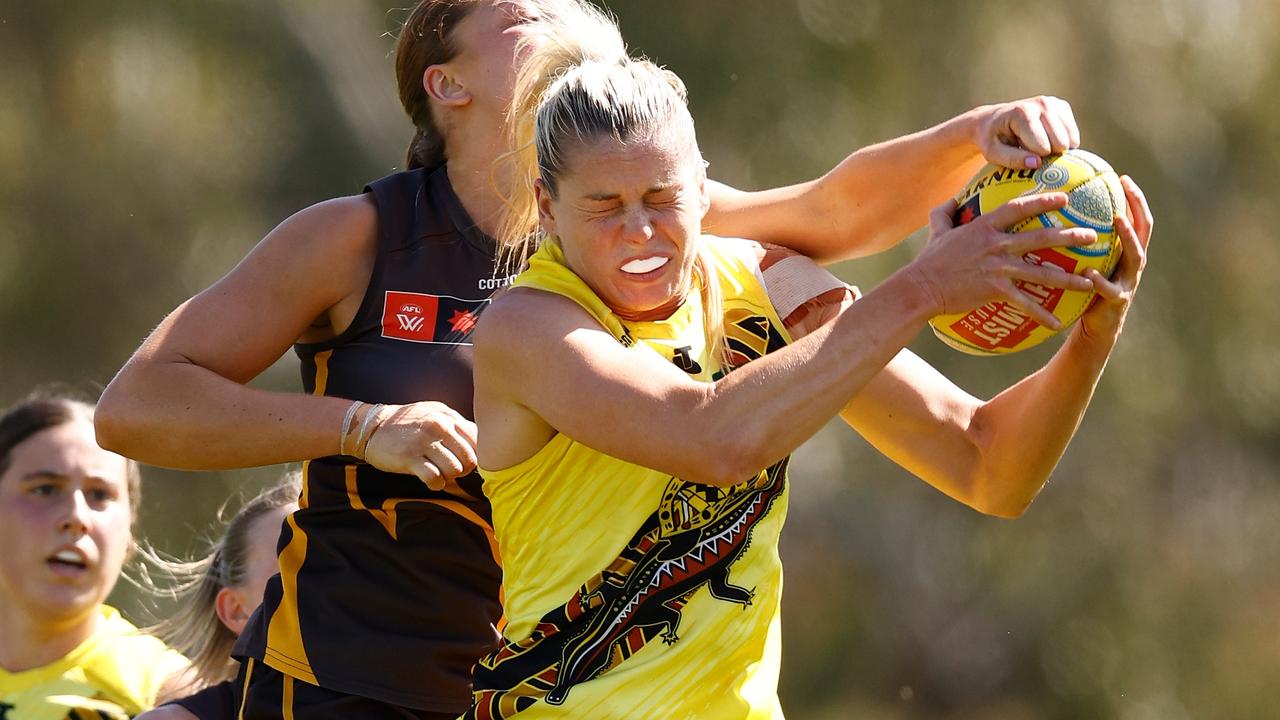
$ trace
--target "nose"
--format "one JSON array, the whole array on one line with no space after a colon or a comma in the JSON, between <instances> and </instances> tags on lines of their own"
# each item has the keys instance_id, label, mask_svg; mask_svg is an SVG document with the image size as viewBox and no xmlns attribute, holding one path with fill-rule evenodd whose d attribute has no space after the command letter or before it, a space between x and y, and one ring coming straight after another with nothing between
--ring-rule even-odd
<instances>
[{"instance_id":1,"label":"nose","mask_svg":"<svg viewBox=\"0 0 1280 720\"><path fill-rule=\"evenodd\" d=\"M627 213L623 227L624 239L628 242L640 245L647 243L654 235L653 225L646 211L641 207Z\"/></svg>"},{"instance_id":2,"label":"nose","mask_svg":"<svg viewBox=\"0 0 1280 720\"><path fill-rule=\"evenodd\" d=\"M69 500L59 521L59 531L68 532L76 536L87 534L90 527L92 510L83 492L78 490L69 494Z\"/></svg>"}]
</instances>

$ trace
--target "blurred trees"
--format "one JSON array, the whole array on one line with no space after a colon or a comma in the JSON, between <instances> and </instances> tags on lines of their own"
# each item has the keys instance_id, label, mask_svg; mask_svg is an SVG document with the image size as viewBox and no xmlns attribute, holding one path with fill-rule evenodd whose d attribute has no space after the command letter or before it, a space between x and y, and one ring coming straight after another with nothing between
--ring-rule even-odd
<instances>
[{"instance_id":1,"label":"blurred trees","mask_svg":"<svg viewBox=\"0 0 1280 720\"><path fill-rule=\"evenodd\" d=\"M1265 718L1280 677L1280 487L1280 389L1277 212L1271 180L1280 175L1280 8L1267 0L1146 0L1055 3L850 0L616 0L611 3L631 44L686 79L713 177L752 189L820 175L851 149L926 126L977 104L1042 92L1071 100L1088 146L1140 181L1158 218L1150 266L1138 303L1085 423L1042 498L1016 523L983 518L912 480L844 428L831 426L797 454L792 521L783 543L788 572L783 700L792 718ZM7 404L38 384L61 379L94 394L163 314L219 277L276 223L313 201L350 192L398 166L411 131L395 99L391 50L403 9L368 0L3 3L0 11L0 402ZM240 473L149 472L142 530L148 540L173 552L194 551L220 503L238 486L257 486L277 470ZM923 335L912 348L977 395L989 395L1045 361L1053 346L998 360L963 357ZM850 282L870 288L922 246L919 233L891 252L836 268ZM279 389L298 387L291 355L257 381ZM137 601L122 584L119 600L136 612Z\"/></svg>"}]
</instances>

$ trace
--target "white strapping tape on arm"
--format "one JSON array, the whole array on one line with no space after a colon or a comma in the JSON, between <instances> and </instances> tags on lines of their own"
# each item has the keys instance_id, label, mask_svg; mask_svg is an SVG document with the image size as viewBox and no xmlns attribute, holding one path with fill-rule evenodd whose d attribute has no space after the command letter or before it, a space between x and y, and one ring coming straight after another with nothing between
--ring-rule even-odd
<instances>
[{"instance_id":1,"label":"white strapping tape on arm","mask_svg":"<svg viewBox=\"0 0 1280 720\"><path fill-rule=\"evenodd\" d=\"M763 271L764 286L779 318L786 319L800 306L820 295L831 290L849 288L846 284L826 270L816 266L812 260L804 256L793 255L782 259ZM857 288L851 288L856 298L858 294Z\"/></svg>"}]
</instances>

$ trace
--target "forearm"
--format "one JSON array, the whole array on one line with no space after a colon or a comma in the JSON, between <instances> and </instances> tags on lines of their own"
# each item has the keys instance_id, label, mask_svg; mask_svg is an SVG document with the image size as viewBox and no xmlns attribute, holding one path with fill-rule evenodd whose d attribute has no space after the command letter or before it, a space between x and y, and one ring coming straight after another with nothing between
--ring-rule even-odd
<instances>
[{"instance_id":1,"label":"forearm","mask_svg":"<svg viewBox=\"0 0 1280 720\"><path fill-rule=\"evenodd\" d=\"M844 311L840 316L783 350L756 360L722 378L713 387L704 406L689 415L689 434L713 443L715 438L732 438L724 454L741 459L735 472L754 472L786 456L815 433L872 380L899 351L917 335L931 313L926 299L907 272L898 272Z\"/></svg>"},{"instance_id":2,"label":"forearm","mask_svg":"<svg viewBox=\"0 0 1280 720\"><path fill-rule=\"evenodd\" d=\"M982 459L974 481L973 504L984 512L1009 517L1016 517L1028 506L1049 478L1082 420L1115 342L1115 338L1090 338L1077 327L1046 366L993 398L976 411L973 422L982 450Z\"/></svg>"},{"instance_id":3,"label":"forearm","mask_svg":"<svg viewBox=\"0 0 1280 720\"><path fill-rule=\"evenodd\" d=\"M190 363L135 359L129 363L103 393L95 418L99 442L108 449L149 464L191 470L230 469L298 461L337 454L342 420L351 401L335 398L269 391L246 386Z\"/></svg>"},{"instance_id":4,"label":"forearm","mask_svg":"<svg viewBox=\"0 0 1280 720\"><path fill-rule=\"evenodd\" d=\"M742 192L723 186L713 186L711 210L703 223L706 232L726 236L740 236L791 247L821 262L832 262L879 252L894 245L926 223L929 210L955 193L984 162L975 138L975 109L932 128L857 150L820 179L799 185L757 192Z\"/></svg>"}]
</instances>

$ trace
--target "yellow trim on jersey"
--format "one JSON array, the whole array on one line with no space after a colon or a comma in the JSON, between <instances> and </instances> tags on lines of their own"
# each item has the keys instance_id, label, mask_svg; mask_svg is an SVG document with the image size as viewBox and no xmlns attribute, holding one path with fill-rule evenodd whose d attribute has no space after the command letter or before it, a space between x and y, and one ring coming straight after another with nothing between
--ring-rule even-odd
<instances>
[{"instance_id":1,"label":"yellow trim on jersey","mask_svg":"<svg viewBox=\"0 0 1280 720\"><path fill-rule=\"evenodd\" d=\"M268 622L268 628L263 660L264 664L288 676L297 677L312 684L318 684L310 663L302 637L300 615L297 603L298 574L305 563L308 539L292 513L285 520L291 531L290 543L278 554L278 566L282 587L282 595L279 603ZM316 353L314 360L316 368L314 396L323 396L327 388L328 362L334 350L327 350ZM300 511L309 507L310 470L311 460L302 462L302 486L298 504Z\"/></svg>"},{"instance_id":2,"label":"yellow trim on jersey","mask_svg":"<svg viewBox=\"0 0 1280 720\"><path fill-rule=\"evenodd\" d=\"M282 679L282 720L293 720L294 715L293 710L294 678L285 675Z\"/></svg>"},{"instance_id":3,"label":"yellow trim on jersey","mask_svg":"<svg viewBox=\"0 0 1280 720\"><path fill-rule=\"evenodd\" d=\"M388 498L381 508L368 508L359 495L357 465L347 465L344 472L346 487L350 505L354 509L367 511L379 522L393 539L397 539L397 510L399 505L408 502L419 502L434 505L453 513L481 529L488 543L495 564L501 567L498 545L492 526L471 508L460 502L451 500L430 498ZM505 614L500 617L496 627L499 632L506 626ZM503 602L503 593L500 586L498 602Z\"/></svg>"},{"instance_id":4,"label":"yellow trim on jersey","mask_svg":"<svg viewBox=\"0 0 1280 720\"><path fill-rule=\"evenodd\" d=\"M254 668L255 659L249 656L246 660L245 678L241 690L241 702L237 711L236 720L244 720L244 712L247 701L248 691Z\"/></svg>"},{"instance_id":5,"label":"yellow trim on jersey","mask_svg":"<svg viewBox=\"0 0 1280 720\"><path fill-rule=\"evenodd\" d=\"M319 396L323 396L327 388L328 373L328 362L334 350L325 350L317 353L314 357L314 361L316 366L315 387L313 395Z\"/></svg>"},{"instance_id":6,"label":"yellow trim on jersey","mask_svg":"<svg viewBox=\"0 0 1280 720\"><path fill-rule=\"evenodd\" d=\"M389 499L382 509L370 508L366 506L359 494L357 466L353 464L345 465L344 472L345 484L350 505L353 509L367 511L380 523L392 539L398 539L396 530L397 520L395 507L396 499Z\"/></svg>"},{"instance_id":7,"label":"yellow trim on jersey","mask_svg":"<svg viewBox=\"0 0 1280 720\"><path fill-rule=\"evenodd\" d=\"M301 633L300 617L297 603L298 591L298 575L305 561L308 539L292 512L285 520L291 532L289 544L278 554L278 566L283 595L269 620L263 659L264 664L286 675L297 677L312 684L318 684L310 664ZM310 479L310 460L302 465L302 490L299 502L300 508L306 508Z\"/></svg>"}]
</instances>

